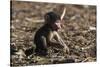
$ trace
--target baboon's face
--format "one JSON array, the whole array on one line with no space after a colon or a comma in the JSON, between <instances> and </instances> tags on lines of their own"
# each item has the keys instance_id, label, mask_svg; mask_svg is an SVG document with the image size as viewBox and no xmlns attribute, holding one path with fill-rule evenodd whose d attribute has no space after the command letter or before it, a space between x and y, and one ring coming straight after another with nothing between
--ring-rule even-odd
<instances>
[{"instance_id":1,"label":"baboon's face","mask_svg":"<svg viewBox=\"0 0 100 67\"><path fill-rule=\"evenodd\" d=\"M55 30L61 29L61 20L56 20L56 21L53 25L52 23L52 28Z\"/></svg>"}]
</instances>

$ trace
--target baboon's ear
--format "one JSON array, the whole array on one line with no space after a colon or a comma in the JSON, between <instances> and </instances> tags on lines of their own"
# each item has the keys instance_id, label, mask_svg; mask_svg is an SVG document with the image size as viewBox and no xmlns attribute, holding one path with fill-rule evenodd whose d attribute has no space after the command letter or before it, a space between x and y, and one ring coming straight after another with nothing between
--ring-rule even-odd
<instances>
[{"instance_id":1,"label":"baboon's ear","mask_svg":"<svg viewBox=\"0 0 100 67\"><path fill-rule=\"evenodd\" d=\"M46 15L45 18L47 21L49 17L49 15Z\"/></svg>"},{"instance_id":2,"label":"baboon's ear","mask_svg":"<svg viewBox=\"0 0 100 67\"><path fill-rule=\"evenodd\" d=\"M50 17L50 16L46 14L44 17L46 21L49 21Z\"/></svg>"}]
</instances>

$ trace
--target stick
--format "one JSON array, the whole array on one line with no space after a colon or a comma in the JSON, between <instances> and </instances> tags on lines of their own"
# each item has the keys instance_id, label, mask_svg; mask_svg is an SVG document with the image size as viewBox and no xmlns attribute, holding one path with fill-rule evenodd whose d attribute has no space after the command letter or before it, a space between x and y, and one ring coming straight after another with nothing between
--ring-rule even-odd
<instances>
[{"instance_id":1,"label":"stick","mask_svg":"<svg viewBox=\"0 0 100 67\"><path fill-rule=\"evenodd\" d=\"M61 16L61 20L64 18L66 10L66 9L65 7Z\"/></svg>"}]
</instances>

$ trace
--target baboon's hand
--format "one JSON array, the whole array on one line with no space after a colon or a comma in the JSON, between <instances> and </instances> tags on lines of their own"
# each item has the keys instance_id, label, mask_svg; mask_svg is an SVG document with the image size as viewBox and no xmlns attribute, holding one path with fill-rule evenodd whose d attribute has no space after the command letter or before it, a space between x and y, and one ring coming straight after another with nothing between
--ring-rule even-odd
<instances>
[{"instance_id":1,"label":"baboon's hand","mask_svg":"<svg viewBox=\"0 0 100 67\"><path fill-rule=\"evenodd\" d=\"M70 47L66 46L64 48L64 53L65 53L69 54L70 50L69 52L69 48Z\"/></svg>"}]
</instances>

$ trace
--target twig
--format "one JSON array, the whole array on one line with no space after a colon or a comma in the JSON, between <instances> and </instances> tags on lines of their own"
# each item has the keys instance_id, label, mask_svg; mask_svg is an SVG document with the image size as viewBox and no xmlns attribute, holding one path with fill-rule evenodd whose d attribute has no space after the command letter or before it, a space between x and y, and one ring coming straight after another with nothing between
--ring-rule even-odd
<instances>
[{"instance_id":1,"label":"twig","mask_svg":"<svg viewBox=\"0 0 100 67\"><path fill-rule=\"evenodd\" d=\"M65 7L61 16L61 20L64 18L66 10L66 9Z\"/></svg>"}]
</instances>

